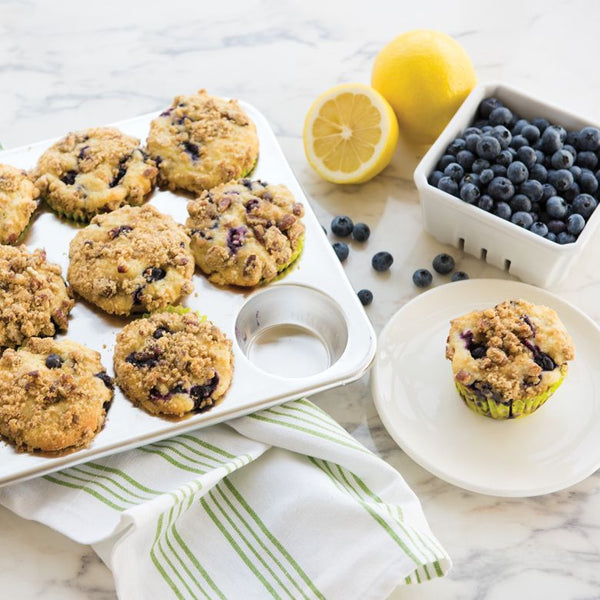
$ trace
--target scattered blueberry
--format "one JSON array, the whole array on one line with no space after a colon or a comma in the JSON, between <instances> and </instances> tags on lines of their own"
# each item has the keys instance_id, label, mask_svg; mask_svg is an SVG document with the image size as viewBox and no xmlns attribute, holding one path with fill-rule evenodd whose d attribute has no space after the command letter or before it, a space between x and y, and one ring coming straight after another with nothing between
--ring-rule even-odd
<instances>
[{"instance_id":1,"label":"scattered blueberry","mask_svg":"<svg viewBox=\"0 0 600 600\"><path fill-rule=\"evenodd\" d=\"M470 279L469 278L468 274L462 271L457 271L452 274L451 279L452 282L464 280Z\"/></svg>"},{"instance_id":2,"label":"scattered blueberry","mask_svg":"<svg viewBox=\"0 0 600 600\"><path fill-rule=\"evenodd\" d=\"M447 274L451 272L455 267L455 262L454 258L450 255L446 253L440 253L434 257L432 264L434 270L441 274Z\"/></svg>"},{"instance_id":3,"label":"scattered blueberry","mask_svg":"<svg viewBox=\"0 0 600 600\"><path fill-rule=\"evenodd\" d=\"M332 246L340 262L342 262L346 260L349 254L349 249L348 245L344 242L336 242L332 244Z\"/></svg>"},{"instance_id":4,"label":"scattered blueberry","mask_svg":"<svg viewBox=\"0 0 600 600\"><path fill-rule=\"evenodd\" d=\"M347 237L352 233L354 225L352 219L347 216L336 216L331 223L331 231L336 235L342 237Z\"/></svg>"},{"instance_id":5,"label":"scattered blueberry","mask_svg":"<svg viewBox=\"0 0 600 600\"><path fill-rule=\"evenodd\" d=\"M368 225L364 223L360 222L355 224L352 233L352 237L357 241L361 242L365 242L369 238L370 234L370 229Z\"/></svg>"},{"instance_id":6,"label":"scattered blueberry","mask_svg":"<svg viewBox=\"0 0 600 600\"><path fill-rule=\"evenodd\" d=\"M429 286L432 282L433 277L431 273L428 269L421 268L416 270L413 274L412 278L413 282L417 287L424 288Z\"/></svg>"},{"instance_id":7,"label":"scattered blueberry","mask_svg":"<svg viewBox=\"0 0 600 600\"><path fill-rule=\"evenodd\" d=\"M393 262L393 256L389 252L385 251L380 251L375 254L372 259L372 266L376 271L381 272L387 271L391 266Z\"/></svg>"},{"instance_id":8,"label":"scattered blueberry","mask_svg":"<svg viewBox=\"0 0 600 600\"><path fill-rule=\"evenodd\" d=\"M363 306L366 306L371 304L373 300L373 294L370 290L366 289L360 289L357 294L360 301Z\"/></svg>"}]
</instances>

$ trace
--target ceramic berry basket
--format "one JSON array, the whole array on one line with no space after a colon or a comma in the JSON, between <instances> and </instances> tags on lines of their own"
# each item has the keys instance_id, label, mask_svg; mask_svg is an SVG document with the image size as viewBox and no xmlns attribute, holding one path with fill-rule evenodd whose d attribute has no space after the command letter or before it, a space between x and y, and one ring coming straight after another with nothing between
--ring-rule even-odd
<instances>
[{"instance_id":1,"label":"ceramic berry basket","mask_svg":"<svg viewBox=\"0 0 600 600\"><path fill-rule=\"evenodd\" d=\"M429 184L428 179L448 146L467 127L473 123L480 102L487 97L497 97L509 108L524 118L544 117L552 124L560 125L569 130L578 130L586 126L598 125L504 84L490 83L475 87L444 130L420 162L414 173L414 180L420 195L425 230L441 242L455 246L481 259L514 275L523 281L547 288L558 285L567 275L598 227L600 220L600 210L595 210L575 242L562 245L544 238L468 203Z\"/></svg>"}]
</instances>

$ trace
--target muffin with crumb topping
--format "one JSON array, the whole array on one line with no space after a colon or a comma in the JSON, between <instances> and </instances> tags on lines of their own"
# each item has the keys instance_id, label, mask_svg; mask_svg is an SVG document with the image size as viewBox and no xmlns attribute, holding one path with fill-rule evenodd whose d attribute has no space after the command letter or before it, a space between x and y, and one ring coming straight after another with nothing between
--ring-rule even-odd
<instances>
[{"instance_id":1,"label":"muffin with crumb topping","mask_svg":"<svg viewBox=\"0 0 600 600\"><path fill-rule=\"evenodd\" d=\"M573 341L554 310L546 306L532 304L522 299L505 301L491 308L471 312L452 320L446 347L446 358L452 361L452 369L456 388L467 406L477 413L496 419L513 419L533 413L553 394L563 381L568 371L568 361L575 357Z\"/></svg>"}]
</instances>

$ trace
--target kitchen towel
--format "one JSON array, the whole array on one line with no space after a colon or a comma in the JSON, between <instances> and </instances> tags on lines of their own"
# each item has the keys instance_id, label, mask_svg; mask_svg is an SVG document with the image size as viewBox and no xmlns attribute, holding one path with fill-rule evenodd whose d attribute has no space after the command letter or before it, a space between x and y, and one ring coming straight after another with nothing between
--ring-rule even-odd
<instances>
[{"instance_id":1,"label":"kitchen towel","mask_svg":"<svg viewBox=\"0 0 600 600\"><path fill-rule=\"evenodd\" d=\"M39 521L80 543L91 544L114 574L118 597L122 600L221 598L250 600L269 598L384 600L399 585L418 583L447 574L452 561L429 528L417 497L395 469L366 449L314 403L303 399L210 427L0 489L0 502L24 518Z\"/></svg>"}]
</instances>

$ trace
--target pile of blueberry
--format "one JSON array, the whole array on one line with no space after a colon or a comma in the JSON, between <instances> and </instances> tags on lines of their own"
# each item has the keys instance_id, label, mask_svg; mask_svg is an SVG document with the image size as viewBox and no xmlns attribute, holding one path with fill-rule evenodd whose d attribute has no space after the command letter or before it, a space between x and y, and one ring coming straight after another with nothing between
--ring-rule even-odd
<instances>
[{"instance_id":1,"label":"pile of blueberry","mask_svg":"<svg viewBox=\"0 0 600 600\"><path fill-rule=\"evenodd\" d=\"M554 242L565 244L575 242L596 208L600 194L600 131L593 127L585 127L578 131L570 131L543 118L522 119L496 98L488 97L479 104L476 121L450 144L429 178L430 184L471 204Z\"/></svg>"},{"instance_id":2,"label":"pile of blueberry","mask_svg":"<svg viewBox=\"0 0 600 600\"><path fill-rule=\"evenodd\" d=\"M442 275L447 275L452 273L451 278L452 282L464 280L469 278L468 274L463 271L458 270L454 271L456 265L453 257L446 253L440 253L433 258L432 265L433 269L438 273ZM418 268L413 274L412 279L415 286L422 288L429 287L433 280L433 276L430 270L425 268Z\"/></svg>"}]
</instances>

